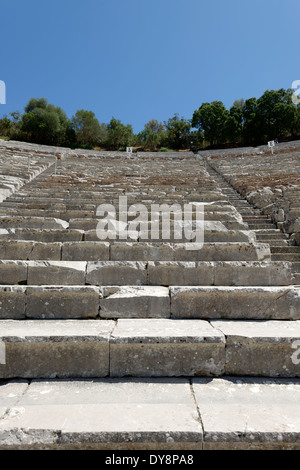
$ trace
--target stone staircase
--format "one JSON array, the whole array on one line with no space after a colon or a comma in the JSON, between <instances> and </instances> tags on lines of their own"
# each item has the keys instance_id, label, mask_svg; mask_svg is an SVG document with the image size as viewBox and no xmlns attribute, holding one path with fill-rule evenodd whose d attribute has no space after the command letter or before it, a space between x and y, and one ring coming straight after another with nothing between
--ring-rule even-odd
<instances>
[{"instance_id":1,"label":"stone staircase","mask_svg":"<svg viewBox=\"0 0 300 470\"><path fill-rule=\"evenodd\" d=\"M50 166L3 201L0 212L0 449L95 449L124 450L277 449L299 449L300 420L299 416L300 370L298 350L300 346L300 289L294 260L276 258L274 248L285 248L285 242L263 217L232 190L204 161L190 153L129 155L124 153L74 153ZM176 218L171 219L170 228L162 237L163 222L151 214L154 205L166 204L177 208L190 203L204 204L204 246L175 236ZM97 209L102 204L111 205L123 214L125 196L128 207L128 230L143 207L148 209L148 217L126 238L118 237L110 225L109 239L99 240ZM195 214L190 204L190 227L195 227ZM160 230L158 239L151 239L151 228Z\"/></svg>"}]
</instances>

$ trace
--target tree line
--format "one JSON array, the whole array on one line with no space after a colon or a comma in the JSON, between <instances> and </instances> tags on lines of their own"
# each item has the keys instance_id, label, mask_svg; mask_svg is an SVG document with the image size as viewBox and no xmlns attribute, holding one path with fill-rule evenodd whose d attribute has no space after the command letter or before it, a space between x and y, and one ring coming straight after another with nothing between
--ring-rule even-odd
<instances>
[{"instance_id":1,"label":"tree line","mask_svg":"<svg viewBox=\"0 0 300 470\"><path fill-rule=\"evenodd\" d=\"M128 147L133 147L141 150L160 151L189 149L194 150L209 148L221 148L264 144L269 140L277 139L280 141L298 139L300 135L300 106L293 102L293 89L266 90L260 98L240 99L235 101L228 110L221 101L215 101L208 103L202 103L200 107L195 110L191 119L186 119L176 114L163 123L153 119L146 123L142 131L135 135L131 124L126 125L113 117L109 123L100 123L92 110L78 110L70 120L61 108L49 103L45 98L31 98L25 107L23 115L20 111L13 112L0 118L0 137L4 138L41 144L75 148L118 150L124 150Z\"/></svg>"}]
</instances>

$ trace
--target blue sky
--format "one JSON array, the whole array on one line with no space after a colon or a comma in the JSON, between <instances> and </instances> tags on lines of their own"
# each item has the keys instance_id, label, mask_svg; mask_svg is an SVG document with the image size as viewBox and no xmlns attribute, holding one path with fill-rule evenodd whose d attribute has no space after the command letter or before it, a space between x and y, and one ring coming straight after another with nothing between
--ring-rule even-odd
<instances>
[{"instance_id":1,"label":"blue sky","mask_svg":"<svg viewBox=\"0 0 300 470\"><path fill-rule=\"evenodd\" d=\"M0 41L1 46L0 77L6 84L6 104L0 104L0 116L16 110L24 111L24 107L31 97L45 97L52 104L62 107L70 118L79 109L92 110L100 122L108 123L113 117L133 126L134 132L140 132L151 118L164 122L177 113L187 119L191 119L194 111L204 102L221 100L228 109L235 99L258 97L267 89L290 88L293 81L300 79L299 52L299 22L300 0L69 0L13 0L9 2L2 0L0 4Z\"/></svg>"}]
</instances>

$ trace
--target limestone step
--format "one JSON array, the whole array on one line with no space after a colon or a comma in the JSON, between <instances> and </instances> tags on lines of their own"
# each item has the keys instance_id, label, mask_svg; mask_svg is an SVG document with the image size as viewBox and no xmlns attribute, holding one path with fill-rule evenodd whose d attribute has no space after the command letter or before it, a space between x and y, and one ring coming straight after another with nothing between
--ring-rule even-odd
<instances>
[{"instance_id":1,"label":"limestone step","mask_svg":"<svg viewBox=\"0 0 300 470\"><path fill-rule=\"evenodd\" d=\"M22 228L31 228L36 229L36 228L48 230L52 229L53 230L64 230L69 228L69 223L65 221L58 218L36 217L31 217L21 216L17 217L11 216L0 216L0 229L6 229L13 228L11 229Z\"/></svg>"},{"instance_id":2,"label":"limestone step","mask_svg":"<svg viewBox=\"0 0 300 470\"><path fill-rule=\"evenodd\" d=\"M46 285L38 286L33 285L23 286L1 285L0 290L0 319L12 319L16 320L35 319L83 319L96 318L101 319L134 318L170 318L193 319L267 319L296 320L300 319L300 286L273 287L259 286L250 287L222 286L176 286L172 287L156 286L75 286Z\"/></svg>"},{"instance_id":3,"label":"limestone step","mask_svg":"<svg viewBox=\"0 0 300 470\"><path fill-rule=\"evenodd\" d=\"M276 254L272 254L271 257L273 261L285 261L283 260L294 262L300 262L300 254L292 253L274 253Z\"/></svg>"},{"instance_id":4,"label":"limestone step","mask_svg":"<svg viewBox=\"0 0 300 470\"><path fill-rule=\"evenodd\" d=\"M268 286L291 285L295 283L294 273L299 271L299 263L295 263L283 261L236 261L200 262L152 261L147 262L139 261L91 261L87 262L73 261L36 261L0 260L0 284L5 285L104 285L124 285L183 286L208 285L225 286Z\"/></svg>"},{"instance_id":5,"label":"limestone step","mask_svg":"<svg viewBox=\"0 0 300 470\"><path fill-rule=\"evenodd\" d=\"M272 247L271 250L272 253L300 253L300 247L298 246L289 246L283 247L279 246L277 247Z\"/></svg>"},{"instance_id":6,"label":"limestone step","mask_svg":"<svg viewBox=\"0 0 300 470\"><path fill-rule=\"evenodd\" d=\"M300 321L262 320L232 320L152 319L120 319L116 321L107 320L0 320L1 355L0 378L15 378L120 377L133 376L137 377L208 376L227 376L300 377L299 357L300 329Z\"/></svg>"},{"instance_id":7,"label":"limestone step","mask_svg":"<svg viewBox=\"0 0 300 470\"><path fill-rule=\"evenodd\" d=\"M3 260L32 260L73 261L145 261L149 260L174 261L257 261L270 260L271 256L270 248L268 244L258 243L229 242L225 243L199 243L176 243L150 242L146 243L142 242L116 242L112 243L99 241L97 242L67 242L61 243L57 242L47 243L28 241L0 241L0 258Z\"/></svg>"},{"instance_id":8,"label":"limestone step","mask_svg":"<svg viewBox=\"0 0 300 470\"><path fill-rule=\"evenodd\" d=\"M10 228L8 229L0 229L0 240L30 241L34 241L46 243L63 242L68 242L83 241L84 237L84 231L80 230L53 230L49 229L45 230L44 229L18 228ZM235 240L233 234L233 241L246 241L246 237ZM96 238L95 241L100 239Z\"/></svg>"},{"instance_id":9,"label":"limestone step","mask_svg":"<svg viewBox=\"0 0 300 470\"><path fill-rule=\"evenodd\" d=\"M171 318L198 318L243 319L252 319L256 320L263 319L300 320L300 286L275 287L265 287L259 286L255 287L241 286L243 287L229 286L209 286L203 287L176 286L170 287L171 313Z\"/></svg>"},{"instance_id":10,"label":"limestone step","mask_svg":"<svg viewBox=\"0 0 300 470\"><path fill-rule=\"evenodd\" d=\"M264 230L270 229L271 231L274 227L275 226L271 223L250 223L249 221L248 226L250 230L259 230L266 229Z\"/></svg>"},{"instance_id":11,"label":"limestone step","mask_svg":"<svg viewBox=\"0 0 300 470\"><path fill-rule=\"evenodd\" d=\"M181 461L194 466L198 456L192 450L299 450L300 421L297 409L300 398L300 380L295 378L275 379L225 377L227 378L158 378L88 379L10 380L3 382L0 391L0 450L55 449L69 450L84 449L115 451L125 450L126 457L139 458L138 454L132 454L132 450L172 451L180 454ZM152 458L143 456L153 465L157 460L157 454L153 452Z\"/></svg>"},{"instance_id":12,"label":"limestone step","mask_svg":"<svg viewBox=\"0 0 300 470\"><path fill-rule=\"evenodd\" d=\"M289 241L284 239L280 240L281 239L276 240L270 239L268 242L270 246L271 251L272 253L272 249L276 247L289 247Z\"/></svg>"}]
</instances>

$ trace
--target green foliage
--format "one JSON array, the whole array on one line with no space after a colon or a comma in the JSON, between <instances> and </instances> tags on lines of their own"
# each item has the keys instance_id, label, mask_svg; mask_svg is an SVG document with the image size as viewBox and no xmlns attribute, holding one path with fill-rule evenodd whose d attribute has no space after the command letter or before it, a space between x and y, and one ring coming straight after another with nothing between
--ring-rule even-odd
<instances>
[{"instance_id":1,"label":"green foliage","mask_svg":"<svg viewBox=\"0 0 300 470\"><path fill-rule=\"evenodd\" d=\"M143 131L140 132L137 137L137 141L144 149L154 151L158 149L161 145L165 137L165 133L163 124L154 119L146 123Z\"/></svg>"},{"instance_id":2,"label":"green foliage","mask_svg":"<svg viewBox=\"0 0 300 470\"><path fill-rule=\"evenodd\" d=\"M209 142L211 146L218 144L224 141L226 133L226 129L225 124L229 117L229 113L221 101L215 101L211 103L203 103L199 109L194 112L192 120L192 126L197 128L203 131L205 140Z\"/></svg>"},{"instance_id":3,"label":"green foliage","mask_svg":"<svg viewBox=\"0 0 300 470\"><path fill-rule=\"evenodd\" d=\"M145 150L156 151L162 151L190 149L195 151L207 147L228 147L240 145L259 145L276 138L283 140L300 138L300 105L295 105L292 99L293 89L266 90L260 98L236 99L230 109L226 109L222 101L214 101L210 103L202 103L200 107L194 111L192 119L188 120L176 114L163 123L153 119L146 123L143 130L135 136L131 124L126 125L113 117L108 124L99 123L93 111L79 109L70 120L61 108L49 103L46 98L31 98L25 107L23 116L18 110L0 118L0 135L7 139L21 140L50 145L65 146L73 148L78 147L90 149L97 147L113 150L125 150L128 146L132 147L136 146Z\"/></svg>"},{"instance_id":4,"label":"green foliage","mask_svg":"<svg viewBox=\"0 0 300 470\"><path fill-rule=\"evenodd\" d=\"M75 132L78 146L82 148L92 148L97 145L106 137L107 131L106 127L101 126L94 113L92 111L82 110L78 110L71 120L73 128Z\"/></svg>"},{"instance_id":5,"label":"green foliage","mask_svg":"<svg viewBox=\"0 0 300 470\"><path fill-rule=\"evenodd\" d=\"M21 126L21 131L26 140L37 143L52 145L61 145L62 141L65 139L66 131L69 126L68 118L62 109L51 104L49 104L45 98L35 99L31 98L25 108L25 112L22 117Z\"/></svg>"},{"instance_id":6,"label":"green foliage","mask_svg":"<svg viewBox=\"0 0 300 470\"><path fill-rule=\"evenodd\" d=\"M117 120L113 117L107 127L107 137L103 143L106 148L110 150L124 150L128 147L133 146L136 142L136 137L133 132L132 125L126 125L122 124L120 120Z\"/></svg>"},{"instance_id":7,"label":"green foliage","mask_svg":"<svg viewBox=\"0 0 300 470\"><path fill-rule=\"evenodd\" d=\"M165 146L172 148L176 150L184 149L188 148L189 144L189 133L191 128L191 124L190 120L187 120L182 117L180 119L177 113L174 116L164 123L166 133L163 142Z\"/></svg>"}]
</instances>

